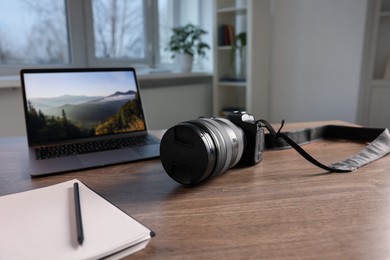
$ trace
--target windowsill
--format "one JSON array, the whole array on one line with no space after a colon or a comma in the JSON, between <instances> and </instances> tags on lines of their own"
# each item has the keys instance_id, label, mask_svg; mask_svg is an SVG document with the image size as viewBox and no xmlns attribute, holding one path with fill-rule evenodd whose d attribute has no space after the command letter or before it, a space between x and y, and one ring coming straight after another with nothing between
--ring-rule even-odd
<instances>
[{"instance_id":1,"label":"windowsill","mask_svg":"<svg viewBox=\"0 0 390 260\"><path fill-rule=\"evenodd\" d=\"M20 87L20 80L19 76L0 76L0 89L3 88L9 88Z\"/></svg>"},{"instance_id":2,"label":"windowsill","mask_svg":"<svg viewBox=\"0 0 390 260\"><path fill-rule=\"evenodd\" d=\"M207 72L190 72L186 73L174 72L166 72L162 72L138 73L137 77L140 83L141 87L157 87L177 85L194 84L207 82L211 82L212 73ZM21 86L20 80L19 76L0 76L0 89L5 88L20 88Z\"/></svg>"}]
</instances>

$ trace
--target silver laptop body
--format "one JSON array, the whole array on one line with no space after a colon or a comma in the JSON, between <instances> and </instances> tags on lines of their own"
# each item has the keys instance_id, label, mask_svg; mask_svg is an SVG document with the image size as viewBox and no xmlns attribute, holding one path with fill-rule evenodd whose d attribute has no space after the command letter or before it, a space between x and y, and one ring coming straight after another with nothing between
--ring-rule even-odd
<instances>
[{"instance_id":1,"label":"silver laptop body","mask_svg":"<svg viewBox=\"0 0 390 260\"><path fill-rule=\"evenodd\" d=\"M31 176L38 176L134 161L159 157L159 139L148 132L135 70L131 68L89 68L87 69L25 69L20 72L22 87L29 154L29 167Z\"/></svg>"}]
</instances>

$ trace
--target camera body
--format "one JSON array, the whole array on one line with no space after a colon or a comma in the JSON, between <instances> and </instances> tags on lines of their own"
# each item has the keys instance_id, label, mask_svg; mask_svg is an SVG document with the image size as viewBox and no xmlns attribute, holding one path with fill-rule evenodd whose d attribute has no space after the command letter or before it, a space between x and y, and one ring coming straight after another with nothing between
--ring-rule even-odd
<instances>
[{"instance_id":1,"label":"camera body","mask_svg":"<svg viewBox=\"0 0 390 260\"><path fill-rule=\"evenodd\" d=\"M262 161L263 157L264 147L264 128L255 123L255 120L253 116L245 112L236 112L228 115L228 119L244 131L245 141L245 148L239 164L246 165L253 165L258 163Z\"/></svg>"},{"instance_id":2,"label":"camera body","mask_svg":"<svg viewBox=\"0 0 390 260\"><path fill-rule=\"evenodd\" d=\"M253 116L245 112L234 112L228 116L228 119L222 118L199 118L195 120L180 123L168 129L161 140L160 149L160 156L163 167L169 176L179 183L186 185L193 185L219 175L228 169L238 164L246 165L250 166L258 163L262 160L262 156L264 149L264 130L255 120Z\"/></svg>"}]
</instances>

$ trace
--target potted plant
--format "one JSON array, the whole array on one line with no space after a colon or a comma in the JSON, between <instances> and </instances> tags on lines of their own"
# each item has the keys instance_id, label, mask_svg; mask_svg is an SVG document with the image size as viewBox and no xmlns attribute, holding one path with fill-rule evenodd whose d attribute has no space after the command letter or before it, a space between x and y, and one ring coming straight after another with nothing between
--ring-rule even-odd
<instances>
[{"instance_id":1,"label":"potted plant","mask_svg":"<svg viewBox=\"0 0 390 260\"><path fill-rule=\"evenodd\" d=\"M173 33L168 44L167 50L168 50L172 53L171 58L178 58L178 63L182 72L187 72L191 71L194 55L196 54L200 57L205 57L207 49L210 49L210 46L206 43L202 41L201 36L207 33L206 31L195 25L191 24L186 24L188 25L173 28L172 31Z\"/></svg>"},{"instance_id":2,"label":"potted plant","mask_svg":"<svg viewBox=\"0 0 390 260\"><path fill-rule=\"evenodd\" d=\"M230 55L230 59L231 65L234 70L235 76L238 78L236 79L240 79L244 80L245 78L245 51L244 51L247 44L247 34L246 32L242 32L235 36L235 39L231 47Z\"/></svg>"}]
</instances>

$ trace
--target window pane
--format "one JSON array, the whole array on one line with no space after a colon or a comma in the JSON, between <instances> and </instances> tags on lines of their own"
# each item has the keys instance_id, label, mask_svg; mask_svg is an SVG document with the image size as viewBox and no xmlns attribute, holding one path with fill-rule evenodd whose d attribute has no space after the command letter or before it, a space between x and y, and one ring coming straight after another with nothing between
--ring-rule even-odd
<instances>
[{"instance_id":1,"label":"window pane","mask_svg":"<svg viewBox=\"0 0 390 260\"><path fill-rule=\"evenodd\" d=\"M159 19L158 23L159 39L159 47L160 63L165 64L174 62L171 58L171 54L166 49L168 43L172 33L172 28L179 26L183 26L189 23L197 25L199 24L199 0L188 0L184 1L170 0L158 0L158 5Z\"/></svg>"},{"instance_id":2,"label":"window pane","mask_svg":"<svg viewBox=\"0 0 390 260\"><path fill-rule=\"evenodd\" d=\"M65 5L64 0L2 0L0 3L0 63L12 65L15 64L46 64L69 63L69 53L68 36Z\"/></svg>"},{"instance_id":3,"label":"window pane","mask_svg":"<svg viewBox=\"0 0 390 260\"><path fill-rule=\"evenodd\" d=\"M93 21L95 48L95 56L98 58L124 58L141 59L145 58L145 54L146 46L144 30L145 30L144 19L144 0L93 0Z\"/></svg>"},{"instance_id":4,"label":"window pane","mask_svg":"<svg viewBox=\"0 0 390 260\"><path fill-rule=\"evenodd\" d=\"M169 41L172 32L171 30L174 26L174 0L159 0L158 2L159 22L158 20L159 42L160 63L172 63L171 56L169 52L165 50Z\"/></svg>"}]
</instances>

